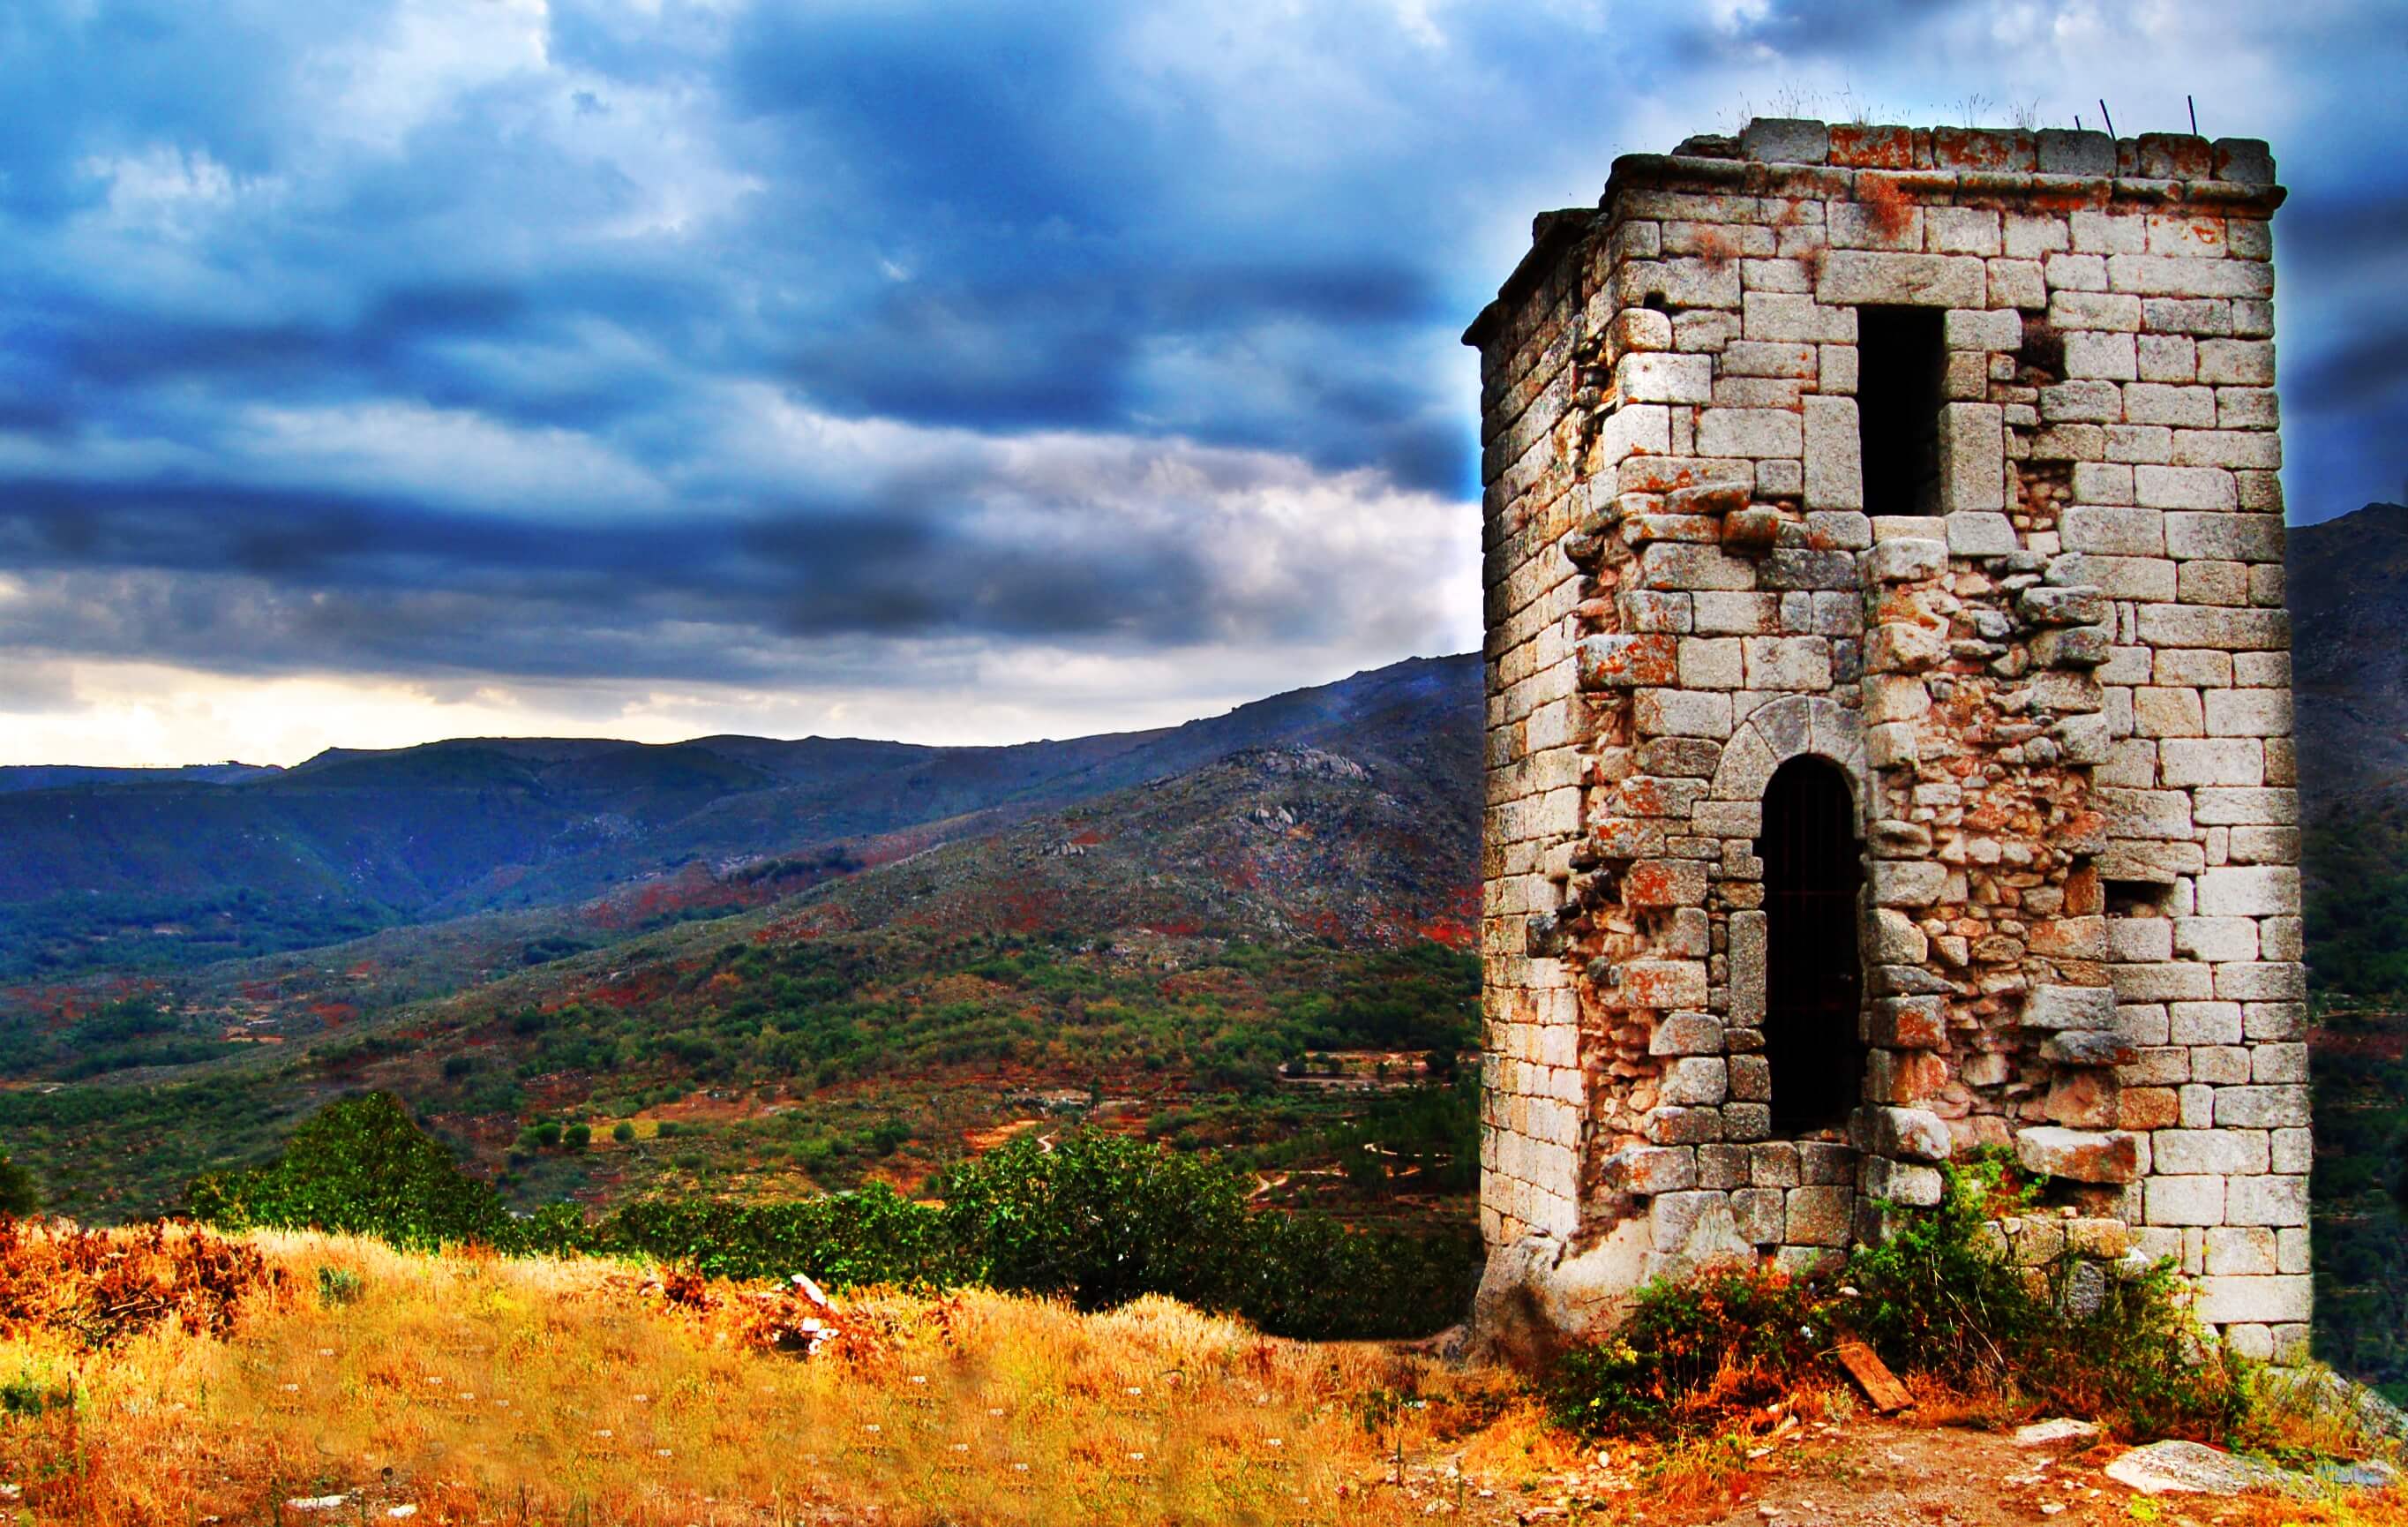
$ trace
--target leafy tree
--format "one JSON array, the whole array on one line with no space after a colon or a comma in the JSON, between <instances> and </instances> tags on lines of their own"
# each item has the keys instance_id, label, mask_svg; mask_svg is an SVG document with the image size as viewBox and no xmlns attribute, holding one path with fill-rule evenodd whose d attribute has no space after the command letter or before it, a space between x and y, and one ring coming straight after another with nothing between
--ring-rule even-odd
<instances>
[{"instance_id":1,"label":"leafy tree","mask_svg":"<svg viewBox=\"0 0 2408 1527\"><path fill-rule=\"evenodd\" d=\"M186 1198L196 1217L226 1229L257 1225L377 1235L404 1247L431 1247L448 1243L474 1242L503 1246L515 1245L517 1228L493 1187L461 1173L448 1149L422 1130L391 1093L374 1092L345 1098L328 1105L296 1130L281 1158L270 1165L240 1173L206 1174L192 1183Z\"/></svg>"},{"instance_id":2,"label":"leafy tree","mask_svg":"<svg viewBox=\"0 0 2408 1527\"><path fill-rule=\"evenodd\" d=\"M938 1286L960 1281L955 1259L943 1242L939 1215L879 1183L856 1192L820 1196L788 1203L739 1203L705 1200L647 1201L624 1205L593 1232L589 1245L597 1249L685 1263L709 1276L782 1279L803 1272L829 1289L871 1284Z\"/></svg>"},{"instance_id":3,"label":"leafy tree","mask_svg":"<svg viewBox=\"0 0 2408 1527\"><path fill-rule=\"evenodd\" d=\"M1251 1174L1207 1153L1179 1154L1119 1135L1082 1131L1046 1148L1029 1135L938 1177L931 1188L945 1200L944 1227L967 1276L997 1288L1063 1295L1082 1308L1106 1308L1147 1293L1163 1293L1206 1308L1232 1311L1278 1334L1324 1339L1427 1333L1460 1318L1481 1265L1475 1238L1356 1232L1321 1215L1248 1212Z\"/></svg>"},{"instance_id":4,"label":"leafy tree","mask_svg":"<svg viewBox=\"0 0 2408 1527\"><path fill-rule=\"evenodd\" d=\"M0 1215L22 1216L32 1215L39 1206L39 1196L31 1174L23 1167L15 1162L4 1152L0 1152Z\"/></svg>"},{"instance_id":5,"label":"leafy tree","mask_svg":"<svg viewBox=\"0 0 2408 1527\"><path fill-rule=\"evenodd\" d=\"M1209 1158L1168 1153L1149 1144L1111 1134L1082 1131L1046 1148L1032 1135L1023 1135L995 1152L941 1175L931 1187L944 1200L948 1238L962 1248L981 1280L1000 1288L1066 1295L1083 1309L1107 1308L1148 1292L1170 1293L1201 1304L1218 1304L1230 1257L1245 1242L1247 1176Z\"/></svg>"}]
</instances>

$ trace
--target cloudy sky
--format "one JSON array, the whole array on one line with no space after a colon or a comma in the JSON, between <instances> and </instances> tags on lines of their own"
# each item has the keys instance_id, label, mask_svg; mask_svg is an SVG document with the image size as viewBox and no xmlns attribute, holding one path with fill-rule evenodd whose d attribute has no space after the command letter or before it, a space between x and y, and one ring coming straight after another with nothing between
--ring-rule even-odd
<instances>
[{"instance_id":1,"label":"cloudy sky","mask_svg":"<svg viewBox=\"0 0 2408 1527\"><path fill-rule=\"evenodd\" d=\"M2302 522L2401 495L2408 465L2408 115L2398 103L2408 33L2395 0L2091 0L1447 4L1440 0L1211 0L1196 7L745 3L741 0L11 0L0 25L0 762L294 761L319 749L480 733L838 733L977 742L1162 724L1412 655L1467 650L1478 641L1475 366L1455 337L1519 254L1534 210L1594 201L1611 157L1764 113L2060 124L2104 94L2121 132L2180 128L2191 93L2204 131L2272 138L2294 197L2278 224L2290 504Z\"/></svg>"}]
</instances>

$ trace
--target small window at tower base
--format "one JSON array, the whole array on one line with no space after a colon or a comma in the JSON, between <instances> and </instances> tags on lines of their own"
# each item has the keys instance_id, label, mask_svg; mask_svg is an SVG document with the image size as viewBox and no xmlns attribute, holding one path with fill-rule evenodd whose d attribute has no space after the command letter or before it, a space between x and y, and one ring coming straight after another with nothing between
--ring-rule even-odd
<instances>
[{"instance_id":1,"label":"small window at tower base","mask_svg":"<svg viewBox=\"0 0 2408 1527\"><path fill-rule=\"evenodd\" d=\"M1764 1046L1770 1074L1771 1120L1774 1135L1789 1137L1843 1126L1860 1100L1866 1051L1859 1031L1862 976L1857 928L1857 894L1862 873L1851 784L1841 769L1826 759L1800 756L1781 766L1767 786L1758 854L1763 860L1767 930Z\"/></svg>"}]
</instances>

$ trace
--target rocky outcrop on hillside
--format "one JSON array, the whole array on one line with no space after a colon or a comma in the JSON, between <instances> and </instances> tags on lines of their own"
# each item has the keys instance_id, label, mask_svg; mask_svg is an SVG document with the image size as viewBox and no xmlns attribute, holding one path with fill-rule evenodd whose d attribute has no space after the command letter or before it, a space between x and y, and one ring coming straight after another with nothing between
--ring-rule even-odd
<instances>
[{"instance_id":1,"label":"rocky outcrop on hillside","mask_svg":"<svg viewBox=\"0 0 2408 1527\"><path fill-rule=\"evenodd\" d=\"M1153 780L986 836L967 839L823 888L781 924L800 933L895 926L985 932L1075 931L1102 937L1140 933L1278 942L1316 937L1353 946L1403 944L1424 937L1465 946L1475 937L1479 824L1474 729L1434 715L1412 761L1367 763L1327 748L1303 744L1242 749L1196 770Z\"/></svg>"}]
</instances>

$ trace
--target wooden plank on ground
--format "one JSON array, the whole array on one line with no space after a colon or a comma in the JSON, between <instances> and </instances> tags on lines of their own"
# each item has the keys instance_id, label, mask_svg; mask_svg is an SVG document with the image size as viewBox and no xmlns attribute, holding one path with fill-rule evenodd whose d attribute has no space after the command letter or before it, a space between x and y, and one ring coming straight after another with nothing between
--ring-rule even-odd
<instances>
[{"instance_id":1,"label":"wooden plank on ground","mask_svg":"<svg viewBox=\"0 0 2408 1527\"><path fill-rule=\"evenodd\" d=\"M1850 1339L1838 1344L1837 1355L1842 1364L1864 1390L1879 1412L1886 1414L1911 1407L1914 1402L1909 1392L1871 1349L1861 1341Z\"/></svg>"}]
</instances>

